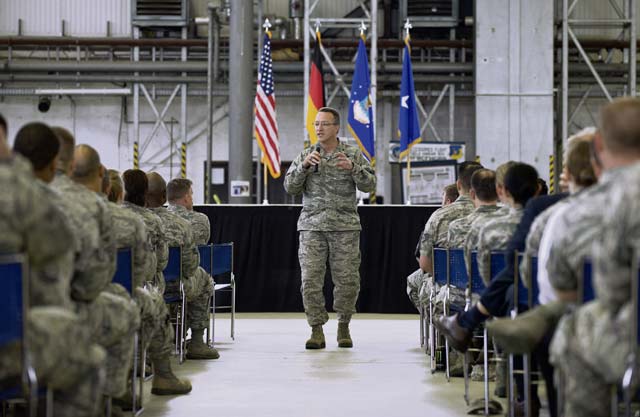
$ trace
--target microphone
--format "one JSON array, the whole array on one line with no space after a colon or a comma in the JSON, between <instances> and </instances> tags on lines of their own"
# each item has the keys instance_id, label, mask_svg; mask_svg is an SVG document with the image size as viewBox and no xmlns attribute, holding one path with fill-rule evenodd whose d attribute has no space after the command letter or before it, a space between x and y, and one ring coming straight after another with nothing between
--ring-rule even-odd
<instances>
[{"instance_id":1,"label":"microphone","mask_svg":"<svg viewBox=\"0 0 640 417\"><path fill-rule=\"evenodd\" d=\"M314 151L320 153L321 149L321 146L318 144L316 144ZM319 167L319 163L314 165L314 172L318 172Z\"/></svg>"}]
</instances>

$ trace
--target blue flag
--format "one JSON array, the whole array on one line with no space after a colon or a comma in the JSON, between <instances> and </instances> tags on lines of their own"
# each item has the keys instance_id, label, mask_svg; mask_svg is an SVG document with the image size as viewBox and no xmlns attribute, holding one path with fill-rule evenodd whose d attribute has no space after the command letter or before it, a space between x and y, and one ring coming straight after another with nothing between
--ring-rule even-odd
<instances>
[{"instance_id":1,"label":"blue flag","mask_svg":"<svg viewBox=\"0 0 640 417\"><path fill-rule=\"evenodd\" d=\"M413 77L411 63L411 58L408 41L404 49L403 69L401 84L401 93L400 91L401 101L399 111L399 122L398 133L400 140L400 160L409 154L411 146L421 141L420 130L419 126Z\"/></svg>"},{"instance_id":2,"label":"blue flag","mask_svg":"<svg viewBox=\"0 0 640 417\"><path fill-rule=\"evenodd\" d=\"M357 141L364 155L370 161L374 161L375 155L374 122L370 97L370 76L366 48L362 37L359 42L350 96L348 119L348 129Z\"/></svg>"}]
</instances>

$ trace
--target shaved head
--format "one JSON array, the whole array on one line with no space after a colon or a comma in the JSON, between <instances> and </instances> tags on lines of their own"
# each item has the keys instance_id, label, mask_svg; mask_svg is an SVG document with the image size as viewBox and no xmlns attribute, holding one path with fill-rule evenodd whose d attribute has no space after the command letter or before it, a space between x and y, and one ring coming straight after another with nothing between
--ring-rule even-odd
<instances>
[{"instance_id":1,"label":"shaved head","mask_svg":"<svg viewBox=\"0 0 640 417\"><path fill-rule=\"evenodd\" d=\"M72 178L79 182L83 182L95 179L100 176L102 166L98 152L90 146L85 144L76 146L73 156L73 162Z\"/></svg>"},{"instance_id":2,"label":"shaved head","mask_svg":"<svg viewBox=\"0 0 640 417\"><path fill-rule=\"evenodd\" d=\"M156 172L149 172L147 176L149 186L147 196L147 202L149 206L153 208L163 206L166 202L166 194L167 186L165 181L161 175Z\"/></svg>"}]
</instances>

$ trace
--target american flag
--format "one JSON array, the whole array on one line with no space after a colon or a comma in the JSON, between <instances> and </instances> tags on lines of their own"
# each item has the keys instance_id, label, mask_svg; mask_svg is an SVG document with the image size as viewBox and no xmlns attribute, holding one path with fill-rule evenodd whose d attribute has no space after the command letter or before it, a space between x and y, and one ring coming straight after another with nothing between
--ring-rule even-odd
<instances>
[{"instance_id":1,"label":"american flag","mask_svg":"<svg viewBox=\"0 0 640 417\"><path fill-rule=\"evenodd\" d=\"M266 32L264 38L264 43L258 76L257 91L255 101L255 128L256 138L263 153L263 161L268 167L273 178L278 178L281 173L281 164L278 137L278 130L276 118L276 109L271 51L270 33Z\"/></svg>"}]
</instances>

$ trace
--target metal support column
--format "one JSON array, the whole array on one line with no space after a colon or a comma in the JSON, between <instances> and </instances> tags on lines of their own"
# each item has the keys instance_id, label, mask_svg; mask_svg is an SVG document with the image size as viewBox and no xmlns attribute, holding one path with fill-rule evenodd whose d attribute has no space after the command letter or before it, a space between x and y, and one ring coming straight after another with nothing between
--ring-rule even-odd
<instances>
[{"instance_id":1,"label":"metal support column","mask_svg":"<svg viewBox=\"0 0 640 417\"><path fill-rule=\"evenodd\" d=\"M181 177L185 178L188 177L187 170L187 98L187 83L183 83L181 86L181 118L180 122L181 132L180 131L181 139ZM181 52L181 60L186 63L187 60L187 47L182 47ZM182 39L187 39L187 27L182 27ZM186 77L187 75L184 71L181 76Z\"/></svg>"},{"instance_id":2,"label":"metal support column","mask_svg":"<svg viewBox=\"0 0 640 417\"><path fill-rule=\"evenodd\" d=\"M240 181L239 185L249 184L249 190L251 190L252 173L252 106L246 105L253 101L254 88L253 75L253 0L236 0L231 3L229 67L234 69L229 72L229 85L232 90L229 95L230 110L229 131L229 169L230 203L241 203L248 204L252 201L250 196L233 195L231 181Z\"/></svg>"}]
</instances>

